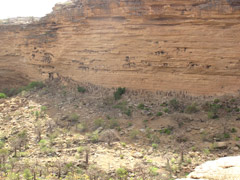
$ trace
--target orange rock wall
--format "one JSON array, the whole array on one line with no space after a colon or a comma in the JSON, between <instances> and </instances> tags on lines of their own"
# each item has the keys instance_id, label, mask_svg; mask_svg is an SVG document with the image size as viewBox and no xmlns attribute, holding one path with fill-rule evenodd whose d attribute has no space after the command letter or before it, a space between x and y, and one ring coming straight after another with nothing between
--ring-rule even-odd
<instances>
[{"instance_id":1,"label":"orange rock wall","mask_svg":"<svg viewBox=\"0 0 240 180\"><path fill-rule=\"evenodd\" d=\"M0 88L17 85L27 81L51 78L61 78L66 77L79 82L87 82L108 87L115 87L122 86L134 89L161 90L166 91L186 91L190 93L199 95L204 94L208 95L237 93L240 89L240 3L236 0L116 0L78 0L64 5L56 5L53 12L45 17L39 22L31 25L13 26L0 26Z\"/></svg>"}]
</instances>

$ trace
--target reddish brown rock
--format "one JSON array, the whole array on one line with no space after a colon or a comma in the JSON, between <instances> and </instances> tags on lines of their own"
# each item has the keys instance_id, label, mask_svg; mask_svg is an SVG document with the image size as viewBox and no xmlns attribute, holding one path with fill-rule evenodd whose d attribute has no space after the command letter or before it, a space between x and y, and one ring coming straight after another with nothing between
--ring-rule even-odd
<instances>
[{"instance_id":1,"label":"reddish brown rock","mask_svg":"<svg viewBox=\"0 0 240 180\"><path fill-rule=\"evenodd\" d=\"M236 0L134 0L77 0L63 4L56 5L53 12L34 24L28 25L0 26L0 88L15 86L33 80L40 80L50 78L69 78L79 82L87 82L108 87L122 86L134 89L187 91L193 94L205 94L212 95L216 94L237 93L240 88L240 53L239 49L240 41L239 31L240 27L240 3Z\"/></svg>"}]
</instances>

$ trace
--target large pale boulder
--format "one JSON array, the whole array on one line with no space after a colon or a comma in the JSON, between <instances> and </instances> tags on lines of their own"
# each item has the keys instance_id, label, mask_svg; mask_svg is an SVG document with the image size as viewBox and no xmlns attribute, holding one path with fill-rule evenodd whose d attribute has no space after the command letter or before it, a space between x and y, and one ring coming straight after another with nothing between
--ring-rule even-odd
<instances>
[{"instance_id":1,"label":"large pale boulder","mask_svg":"<svg viewBox=\"0 0 240 180\"><path fill-rule=\"evenodd\" d=\"M187 178L180 180L192 180L196 179L207 180L240 180L240 156L237 156L233 157L227 157L221 158L217 160L211 161L209 161L195 168L194 172L190 173Z\"/></svg>"}]
</instances>

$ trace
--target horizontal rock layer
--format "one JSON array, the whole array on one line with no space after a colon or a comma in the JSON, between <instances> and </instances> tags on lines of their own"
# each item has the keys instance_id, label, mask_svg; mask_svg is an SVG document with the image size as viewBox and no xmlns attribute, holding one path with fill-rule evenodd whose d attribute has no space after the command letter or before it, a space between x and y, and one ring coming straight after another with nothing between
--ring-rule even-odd
<instances>
[{"instance_id":1,"label":"horizontal rock layer","mask_svg":"<svg viewBox=\"0 0 240 180\"><path fill-rule=\"evenodd\" d=\"M53 12L34 24L28 25L16 25L0 26L0 89L19 85L28 81L55 78L71 79L80 82L87 82L108 87L124 86L133 89L138 89L170 91L186 91L193 94L215 95L216 94L237 93L240 88L240 37L239 33L240 25L240 5L239 0L116 0L77 0L56 5Z\"/></svg>"}]
</instances>

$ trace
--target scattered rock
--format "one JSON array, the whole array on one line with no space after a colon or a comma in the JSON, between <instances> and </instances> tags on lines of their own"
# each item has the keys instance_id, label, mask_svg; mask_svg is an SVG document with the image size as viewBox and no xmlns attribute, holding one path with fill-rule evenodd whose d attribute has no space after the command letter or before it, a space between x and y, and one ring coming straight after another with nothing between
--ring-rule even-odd
<instances>
[{"instance_id":1,"label":"scattered rock","mask_svg":"<svg viewBox=\"0 0 240 180\"><path fill-rule=\"evenodd\" d=\"M99 127L99 128L95 130L95 133L101 133L103 131L103 127Z\"/></svg>"},{"instance_id":2,"label":"scattered rock","mask_svg":"<svg viewBox=\"0 0 240 180\"><path fill-rule=\"evenodd\" d=\"M215 148L220 149L226 149L228 147L228 143L226 142L216 142L215 144Z\"/></svg>"},{"instance_id":3,"label":"scattered rock","mask_svg":"<svg viewBox=\"0 0 240 180\"><path fill-rule=\"evenodd\" d=\"M240 148L240 142L236 142L236 146Z\"/></svg>"},{"instance_id":4,"label":"scattered rock","mask_svg":"<svg viewBox=\"0 0 240 180\"><path fill-rule=\"evenodd\" d=\"M233 151L238 152L239 151L239 147L236 146L232 148Z\"/></svg>"},{"instance_id":5,"label":"scattered rock","mask_svg":"<svg viewBox=\"0 0 240 180\"><path fill-rule=\"evenodd\" d=\"M119 136L117 131L112 129L110 129L102 131L99 135L99 141L106 142L112 141L110 142L116 141L120 141L120 136Z\"/></svg>"},{"instance_id":6,"label":"scattered rock","mask_svg":"<svg viewBox=\"0 0 240 180\"><path fill-rule=\"evenodd\" d=\"M206 131L204 129L200 129L200 133L204 133Z\"/></svg>"},{"instance_id":7,"label":"scattered rock","mask_svg":"<svg viewBox=\"0 0 240 180\"><path fill-rule=\"evenodd\" d=\"M143 154L139 152L137 152L133 154L133 157L136 158L143 158Z\"/></svg>"}]
</instances>

